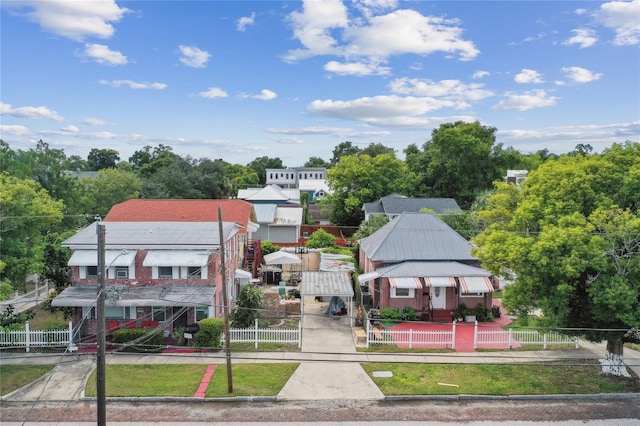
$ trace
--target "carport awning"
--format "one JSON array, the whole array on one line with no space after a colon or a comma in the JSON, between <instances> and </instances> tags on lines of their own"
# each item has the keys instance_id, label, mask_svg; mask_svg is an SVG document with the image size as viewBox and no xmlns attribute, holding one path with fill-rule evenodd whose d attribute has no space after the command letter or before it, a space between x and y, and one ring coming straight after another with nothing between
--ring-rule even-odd
<instances>
[{"instance_id":1,"label":"carport awning","mask_svg":"<svg viewBox=\"0 0 640 426\"><path fill-rule=\"evenodd\" d=\"M380 277L380 275L377 271L373 271L368 273L362 274L358 276L358 281L361 283L365 283L373 280L379 277Z\"/></svg>"},{"instance_id":2,"label":"carport awning","mask_svg":"<svg viewBox=\"0 0 640 426\"><path fill-rule=\"evenodd\" d=\"M460 284L462 289L462 293L482 293L493 292L493 286L490 281L487 277L459 277Z\"/></svg>"},{"instance_id":3,"label":"carport awning","mask_svg":"<svg viewBox=\"0 0 640 426\"><path fill-rule=\"evenodd\" d=\"M184 286L159 285L155 286L132 287L112 286L107 286L106 306L137 306L141 307L154 306L210 306L214 305L215 286ZM58 296L53 299L51 305L55 307L86 307L95 306L97 299L97 286L73 286L67 288Z\"/></svg>"},{"instance_id":4,"label":"carport awning","mask_svg":"<svg viewBox=\"0 0 640 426\"><path fill-rule=\"evenodd\" d=\"M454 277L424 277L427 287L456 287L456 282Z\"/></svg>"},{"instance_id":5,"label":"carport awning","mask_svg":"<svg viewBox=\"0 0 640 426\"><path fill-rule=\"evenodd\" d=\"M351 282L350 274L347 272L303 272L300 288L301 297L310 296L330 296L353 297L354 293Z\"/></svg>"},{"instance_id":6,"label":"carport awning","mask_svg":"<svg viewBox=\"0 0 640 426\"><path fill-rule=\"evenodd\" d=\"M395 278L389 278L389 280L391 287L395 288L414 289L418 289L423 287L418 277L397 277Z\"/></svg>"}]
</instances>

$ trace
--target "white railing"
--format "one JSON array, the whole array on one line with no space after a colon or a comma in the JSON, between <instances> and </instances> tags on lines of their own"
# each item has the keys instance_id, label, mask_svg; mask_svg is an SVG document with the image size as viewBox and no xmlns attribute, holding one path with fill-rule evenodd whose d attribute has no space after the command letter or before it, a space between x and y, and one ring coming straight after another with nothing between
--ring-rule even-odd
<instances>
[{"instance_id":1,"label":"white railing","mask_svg":"<svg viewBox=\"0 0 640 426\"><path fill-rule=\"evenodd\" d=\"M456 331L456 322L452 322L450 330L439 330L429 331L408 329L410 330L384 329L378 329L371 326L371 321L367 321L366 346L368 347L372 344L392 344L399 347L418 348L430 347L447 348L455 349Z\"/></svg>"},{"instance_id":2,"label":"white railing","mask_svg":"<svg viewBox=\"0 0 640 426\"><path fill-rule=\"evenodd\" d=\"M301 347L301 325L299 321L297 329L264 329L258 327L258 320L256 320L254 327L250 328L239 329L233 328L229 330L231 343L254 343L255 348L258 348L260 343L271 343L294 344L299 348Z\"/></svg>"},{"instance_id":3,"label":"white railing","mask_svg":"<svg viewBox=\"0 0 640 426\"><path fill-rule=\"evenodd\" d=\"M479 330L476 321L474 333L474 349L483 346L505 345L507 348L511 349L525 345L533 345L542 346L545 350L552 346L574 346L577 350L579 347L579 338L568 336L555 332L547 332L543 333L536 330L526 329L517 329L511 328L507 330L498 329L492 330Z\"/></svg>"},{"instance_id":4,"label":"white railing","mask_svg":"<svg viewBox=\"0 0 640 426\"><path fill-rule=\"evenodd\" d=\"M14 313L20 313L28 309L30 309L47 300L51 292L48 280L44 284L38 287L37 284L35 289L23 295L18 295L17 291L14 298L0 302L0 312L3 312L10 304L14 309Z\"/></svg>"},{"instance_id":5,"label":"white railing","mask_svg":"<svg viewBox=\"0 0 640 426\"><path fill-rule=\"evenodd\" d=\"M24 347L27 353L31 347L67 347L71 344L73 333L72 323L70 320L68 329L62 330L30 330L29 322L25 322L25 330L14 330L8 331L4 330L0 330L0 346Z\"/></svg>"}]
</instances>

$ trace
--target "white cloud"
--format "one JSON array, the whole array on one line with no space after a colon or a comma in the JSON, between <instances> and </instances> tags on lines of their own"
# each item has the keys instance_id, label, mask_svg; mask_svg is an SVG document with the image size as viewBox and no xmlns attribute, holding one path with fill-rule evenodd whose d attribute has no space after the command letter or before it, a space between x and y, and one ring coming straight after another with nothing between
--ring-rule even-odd
<instances>
[{"instance_id":1,"label":"white cloud","mask_svg":"<svg viewBox=\"0 0 640 426\"><path fill-rule=\"evenodd\" d=\"M331 72L340 75L366 76L373 75L389 75L391 72L391 68L382 66L378 63L370 63L358 62L342 63L335 61L330 61L324 65L325 71Z\"/></svg>"},{"instance_id":2,"label":"white cloud","mask_svg":"<svg viewBox=\"0 0 640 426\"><path fill-rule=\"evenodd\" d=\"M100 80L99 84L103 85L107 85L112 87L116 87L127 86L132 89L145 89L162 90L166 88L167 84L157 82L153 83L145 82L137 82L130 80L114 80L110 81L104 80Z\"/></svg>"},{"instance_id":3,"label":"white cloud","mask_svg":"<svg viewBox=\"0 0 640 426\"><path fill-rule=\"evenodd\" d=\"M518 94L511 92L506 92L505 94L506 98L502 100L491 109L496 110L512 110L525 111L534 108L546 107L555 105L558 98L553 96L549 96L544 90L540 89L526 92Z\"/></svg>"},{"instance_id":4,"label":"white cloud","mask_svg":"<svg viewBox=\"0 0 640 426\"><path fill-rule=\"evenodd\" d=\"M236 26L236 30L243 32L245 31L246 27L254 24L256 14L253 12L250 16L246 17L242 17L238 19Z\"/></svg>"},{"instance_id":5,"label":"white cloud","mask_svg":"<svg viewBox=\"0 0 640 426\"><path fill-rule=\"evenodd\" d=\"M215 87L211 87L206 90L207 91L199 92L200 97L212 99L228 97L228 94L223 90L219 88Z\"/></svg>"},{"instance_id":6,"label":"white cloud","mask_svg":"<svg viewBox=\"0 0 640 426\"><path fill-rule=\"evenodd\" d=\"M86 44L83 52L79 54L79 56L89 58L100 64L113 65L123 65L128 63L128 60L126 56L119 52L110 50L108 46L100 44Z\"/></svg>"},{"instance_id":7,"label":"white cloud","mask_svg":"<svg viewBox=\"0 0 640 426\"><path fill-rule=\"evenodd\" d=\"M475 72L474 73L472 76L473 79L480 79L488 76L491 74L487 71L481 70L479 70Z\"/></svg>"},{"instance_id":8,"label":"white cloud","mask_svg":"<svg viewBox=\"0 0 640 426\"><path fill-rule=\"evenodd\" d=\"M493 92L484 88L484 84L477 83L465 84L458 80L448 80L434 81L427 79L419 79L401 78L392 81L389 85L393 92L406 95L433 97L441 97L449 99L468 100L480 100L488 97L495 96Z\"/></svg>"},{"instance_id":9,"label":"white cloud","mask_svg":"<svg viewBox=\"0 0 640 426\"><path fill-rule=\"evenodd\" d=\"M83 120L83 123L92 126L101 126L106 124L106 122L102 119L92 117L88 117Z\"/></svg>"},{"instance_id":10,"label":"white cloud","mask_svg":"<svg viewBox=\"0 0 640 426\"><path fill-rule=\"evenodd\" d=\"M126 13L131 11L126 8L118 6L115 0L87 1L49 0L45 1L5 1L3 7L16 9L19 14L38 24L46 31L77 41L82 41L88 37L95 37L103 39L111 38L115 31L112 23L119 22Z\"/></svg>"},{"instance_id":11,"label":"white cloud","mask_svg":"<svg viewBox=\"0 0 640 426\"><path fill-rule=\"evenodd\" d=\"M575 14L580 15L585 15L587 12L587 10L583 8L579 8L574 11Z\"/></svg>"},{"instance_id":12,"label":"white cloud","mask_svg":"<svg viewBox=\"0 0 640 426\"><path fill-rule=\"evenodd\" d=\"M522 69L521 73L516 74L514 78L515 82L522 84L532 83L535 84L543 83L541 76L537 71L529 69Z\"/></svg>"},{"instance_id":13,"label":"white cloud","mask_svg":"<svg viewBox=\"0 0 640 426\"><path fill-rule=\"evenodd\" d=\"M573 67L563 67L562 70L564 72L566 77L576 83L586 83L594 81L599 79L603 75L600 73L595 73L587 69L580 67L575 66Z\"/></svg>"},{"instance_id":14,"label":"white cloud","mask_svg":"<svg viewBox=\"0 0 640 426\"><path fill-rule=\"evenodd\" d=\"M479 53L473 42L462 39L462 31L457 20L431 16L425 16L413 10L401 9L386 14L373 16L374 12L396 5L392 2L368 2L381 7L368 8L364 17L349 20L347 9L341 1L335 0L321 1L308 0L303 3L303 11L290 13L289 20L292 24L295 36L304 47L300 49L290 50L284 57L285 61L292 62L317 55L333 55L346 58L352 63L354 58L366 58L370 61L380 62L393 55L411 54L426 55L437 52L458 55L461 60L470 60L476 57Z\"/></svg>"},{"instance_id":15,"label":"white cloud","mask_svg":"<svg viewBox=\"0 0 640 426\"><path fill-rule=\"evenodd\" d=\"M79 128L73 125L69 125L64 127L63 127L59 130L66 133L77 133L79 132Z\"/></svg>"},{"instance_id":16,"label":"white cloud","mask_svg":"<svg viewBox=\"0 0 640 426\"><path fill-rule=\"evenodd\" d=\"M593 46L597 42L598 38L597 38L594 30L590 29L575 29L571 31L574 35L568 39L561 44L569 46L574 44L579 45L579 48L585 48Z\"/></svg>"},{"instance_id":17,"label":"white cloud","mask_svg":"<svg viewBox=\"0 0 640 426\"><path fill-rule=\"evenodd\" d=\"M242 98L246 98L269 101L277 98L277 93L267 89L263 89L260 93L260 94L253 95L245 94L240 94L241 99Z\"/></svg>"},{"instance_id":18,"label":"white cloud","mask_svg":"<svg viewBox=\"0 0 640 426\"><path fill-rule=\"evenodd\" d=\"M595 12L594 16L597 21L606 27L612 29L616 34L614 41L614 45L635 45L640 43L640 0L633 0L631 1L612 1L601 5L599 10Z\"/></svg>"},{"instance_id":19,"label":"white cloud","mask_svg":"<svg viewBox=\"0 0 640 426\"><path fill-rule=\"evenodd\" d=\"M269 139L272 141L279 144L303 144L303 140L297 137L290 136L292 137L271 138Z\"/></svg>"},{"instance_id":20,"label":"white cloud","mask_svg":"<svg viewBox=\"0 0 640 426\"><path fill-rule=\"evenodd\" d=\"M0 125L0 134L7 134L15 136L26 136L30 134L30 132L27 127L19 125Z\"/></svg>"},{"instance_id":21,"label":"white cloud","mask_svg":"<svg viewBox=\"0 0 640 426\"><path fill-rule=\"evenodd\" d=\"M353 138L366 138L387 136L392 132L386 131L358 131L350 128L336 127L305 127L303 128L268 128L264 129L266 132L275 134L296 135L326 135Z\"/></svg>"},{"instance_id":22,"label":"white cloud","mask_svg":"<svg viewBox=\"0 0 640 426\"><path fill-rule=\"evenodd\" d=\"M195 68L201 68L205 67L211 55L207 52L198 48L199 47L180 45L179 48L181 54L180 61L187 66Z\"/></svg>"},{"instance_id":23,"label":"white cloud","mask_svg":"<svg viewBox=\"0 0 640 426\"><path fill-rule=\"evenodd\" d=\"M34 119L48 119L56 121L64 121L64 118L60 116L54 111L43 106L39 107L24 107L14 108L9 104L0 102L0 115L8 115L19 118Z\"/></svg>"}]
</instances>

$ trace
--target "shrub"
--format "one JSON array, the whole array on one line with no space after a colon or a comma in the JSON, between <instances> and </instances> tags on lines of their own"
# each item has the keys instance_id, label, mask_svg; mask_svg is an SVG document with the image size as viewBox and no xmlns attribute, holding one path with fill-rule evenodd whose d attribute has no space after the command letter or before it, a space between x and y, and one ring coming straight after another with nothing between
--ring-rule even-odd
<instances>
[{"instance_id":1,"label":"shrub","mask_svg":"<svg viewBox=\"0 0 640 426\"><path fill-rule=\"evenodd\" d=\"M267 255L280 250L281 248L282 247L272 244L269 240L265 240L261 242L261 250L263 255Z\"/></svg>"},{"instance_id":2,"label":"shrub","mask_svg":"<svg viewBox=\"0 0 640 426\"><path fill-rule=\"evenodd\" d=\"M403 315L402 311L392 307L387 307L383 309L382 309L380 313L380 318L382 319L397 320L402 320Z\"/></svg>"},{"instance_id":3,"label":"shrub","mask_svg":"<svg viewBox=\"0 0 640 426\"><path fill-rule=\"evenodd\" d=\"M236 301L236 305L233 309L230 317L233 327L240 328L245 328L253 326L254 322L263 306L263 294L261 288L253 285L244 285L241 290Z\"/></svg>"},{"instance_id":4,"label":"shrub","mask_svg":"<svg viewBox=\"0 0 640 426\"><path fill-rule=\"evenodd\" d=\"M335 247L335 237L331 234L327 232L322 229L319 229L310 235L305 245L310 248L314 248Z\"/></svg>"},{"instance_id":5,"label":"shrub","mask_svg":"<svg viewBox=\"0 0 640 426\"><path fill-rule=\"evenodd\" d=\"M491 311L494 318L500 318L501 316L500 306L496 305L493 305Z\"/></svg>"},{"instance_id":6,"label":"shrub","mask_svg":"<svg viewBox=\"0 0 640 426\"><path fill-rule=\"evenodd\" d=\"M409 306L406 306L402 311L402 315L403 319L410 321L414 321L417 318L415 309Z\"/></svg>"},{"instance_id":7,"label":"shrub","mask_svg":"<svg viewBox=\"0 0 640 426\"><path fill-rule=\"evenodd\" d=\"M492 321L493 319L487 307L481 304L478 304L475 310L476 320L479 322L483 322Z\"/></svg>"},{"instance_id":8,"label":"shrub","mask_svg":"<svg viewBox=\"0 0 640 426\"><path fill-rule=\"evenodd\" d=\"M133 328L129 329L119 329L112 333L112 342L120 345L122 351L129 352L160 352L164 344L164 338L162 329L158 328Z\"/></svg>"},{"instance_id":9,"label":"shrub","mask_svg":"<svg viewBox=\"0 0 640 426\"><path fill-rule=\"evenodd\" d=\"M195 337L195 344L200 347L205 347L219 350L222 347L221 340L224 328L224 320L220 318L207 318L199 321L199 330Z\"/></svg>"}]
</instances>

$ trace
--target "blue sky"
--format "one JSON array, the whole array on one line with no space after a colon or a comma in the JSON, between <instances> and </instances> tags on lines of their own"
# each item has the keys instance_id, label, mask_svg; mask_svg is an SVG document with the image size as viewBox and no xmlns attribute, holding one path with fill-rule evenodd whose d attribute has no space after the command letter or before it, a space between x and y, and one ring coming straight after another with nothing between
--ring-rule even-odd
<instances>
[{"instance_id":1,"label":"blue sky","mask_svg":"<svg viewBox=\"0 0 640 426\"><path fill-rule=\"evenodd\" d=\"M498 128L497 142L527 153L546 148L555 153L570 152L578 143L591 144L597 152L615 142L640 141L640 0L603 2L557 1L406 1L384 0L334 1L120 1L2 0L1 11L0 137L14 149L31 149L39 138L68 154L86 157L91 148L113 148L125 159L144 146L170 145L176 154L246 164L260 156L280 157L286 166L300 166L313 155L329 160L336 145L347 140L362 147L375 142L395 149L401 159L403 148L412 143L421 147L440 124L457 120L476 121Z\"/></svg>"}]
</instances>

